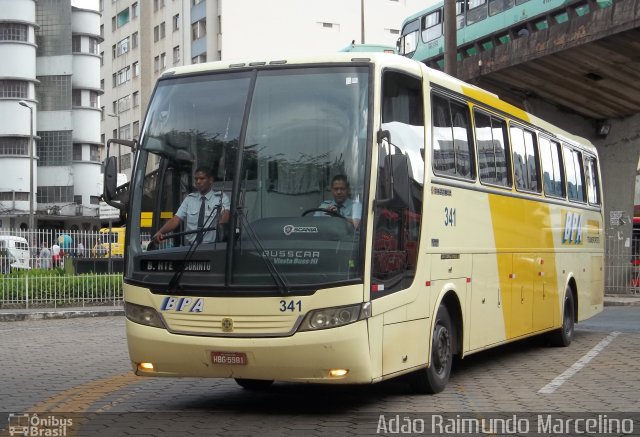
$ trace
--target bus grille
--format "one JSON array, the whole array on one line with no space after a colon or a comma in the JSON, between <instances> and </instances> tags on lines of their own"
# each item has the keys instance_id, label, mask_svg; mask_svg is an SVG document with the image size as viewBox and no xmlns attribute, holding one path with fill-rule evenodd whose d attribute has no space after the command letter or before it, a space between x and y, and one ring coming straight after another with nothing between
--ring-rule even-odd
<instances>
[{"instance_id":1,"label":"bus grille","mask_svg":"<svg viewBox=\"0 0 640 437\"><path fill-rule=\"evenodd\" d=\"M271 337L288 336L293 334L301 321L301 317L293 315L234 315L188 314L166 313L162 314L168 330L173 333L192 335L244 337L254 337L267 336Z\"/></svg>"}]
</instances>

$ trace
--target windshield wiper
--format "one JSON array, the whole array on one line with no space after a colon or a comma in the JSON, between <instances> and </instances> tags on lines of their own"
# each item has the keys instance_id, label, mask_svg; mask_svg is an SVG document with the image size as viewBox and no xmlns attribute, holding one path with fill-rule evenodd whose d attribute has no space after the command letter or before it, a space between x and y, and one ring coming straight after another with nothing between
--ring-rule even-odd
<instances>
[{"instance_id":1,"label":"windshield wiper","mask_svg":"<svg viewBox=\"0 0 640 437\"><path fill-rule=\"evenodd\" d=\"M197 233L196 237L192 241L182 263L181 267L177 269L169 282L168 287L169 291L177 292L182 278L187 266L198 246L202 243L205 233L214 230L216 231L216 237L214 241L214 251L216 246L218 237L217 233L220 226L220 221L223 205L222 206L224 192L221 189L219 204L213 208L203 223L207 223L211 218L215 211L216 215L216 222L215 226L205 227L194 230L180 232L168 235L165 238L187 235Z\"/></svg>"},{"instance_id":2,"label":"windshield wiper","mask_svg":"<svg viewBox=\"0 0 640 437\"><path fill-rule=\"evenodd\" d=\"M282 295L286 295L290 293L290 291L285 279L276 267L265 251L247 218L241 206L237 209L241 219L241 224L244 223L244 228L246 229L251 241L260 254L261 258L264 260L268 270Z\"/></svg>"}]
</instances>

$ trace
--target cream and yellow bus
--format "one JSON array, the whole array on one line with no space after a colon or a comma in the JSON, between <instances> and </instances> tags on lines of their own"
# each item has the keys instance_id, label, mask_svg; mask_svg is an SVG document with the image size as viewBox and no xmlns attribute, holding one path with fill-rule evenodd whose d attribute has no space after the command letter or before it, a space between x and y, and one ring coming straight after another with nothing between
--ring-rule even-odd
<instances>
[{"instance_id":1,"label":"cream and yellow bus","mask_svg":"<svg viewBox=\"0 0 640 437\"><path fill-rule=\"evenodd\" d=\"M266 388L275 380L323 383L373 383L406 374L416 392L435 393L445 389L454 356L462 357L505 343L545 333L553 344L568 346L576 324L603 309L603 213L597 152L591 144L500 100L497 96L397 55L340 53L315 58L197 64L168 70L159 79L149 105L137 149L128 207L124 291L128 345L134 373L142 376L234 378L243 388ZM184 197L193 190L193 171L204 164L214 175L213 191L229 196L230 223L214 222L216 241L188 238L188 234L210 230L177 229L161 243L142 248L141 221L154 234L178 209ZM348 214L326 207L337 202L332 185L337 175L347 176L340 204ZM106 164L106 191L113 190L114 170L111 156Z\"/></svg>"}]
</instances>

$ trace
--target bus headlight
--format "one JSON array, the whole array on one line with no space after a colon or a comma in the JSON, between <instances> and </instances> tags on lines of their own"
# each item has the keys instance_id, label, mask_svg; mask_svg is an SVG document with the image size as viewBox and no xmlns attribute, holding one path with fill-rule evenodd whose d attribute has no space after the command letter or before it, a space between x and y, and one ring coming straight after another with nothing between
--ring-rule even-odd
<instances>
[{"instance_id":1,"label":"bus headlight","mask_svg":"<svg viewBox=\"0 0 640 437\"><path fill-rule=\"evenodd\" d=\"M125 302L124 306L125 316L131 321L140 324L160 328L166 328L160 316L156 310L150 307Z\"/></svg>"},{"instance_id":2,"label":"bus headlight","mask_svg":"<svg viewBox=\"0 0 640 437\"><path fill-rule=\"evenodd\" d=\"M300 326L299 331L306 331L333 328L349 324L370 317L371 313L371 304L367 301L366 303L354 305L321 309L310 311L305 317Z\"/></svg>"}]
</instances>

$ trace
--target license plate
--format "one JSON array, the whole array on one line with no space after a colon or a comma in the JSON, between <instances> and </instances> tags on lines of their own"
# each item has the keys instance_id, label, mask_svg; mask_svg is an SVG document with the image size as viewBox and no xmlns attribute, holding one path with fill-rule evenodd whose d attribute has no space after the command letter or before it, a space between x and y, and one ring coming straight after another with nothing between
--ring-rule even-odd
<instances>
[{"instance_id":1,"label":"license plate","mask_svg":"<svg viewBox=\"0 0 640 437\"><path fill-rule=\"evenodd\" d=\"M247 358L246 353L240 352L217 352L215 351L211 353L212 364L231 365L247 365Z\"/></svg>"}]
</instances>

